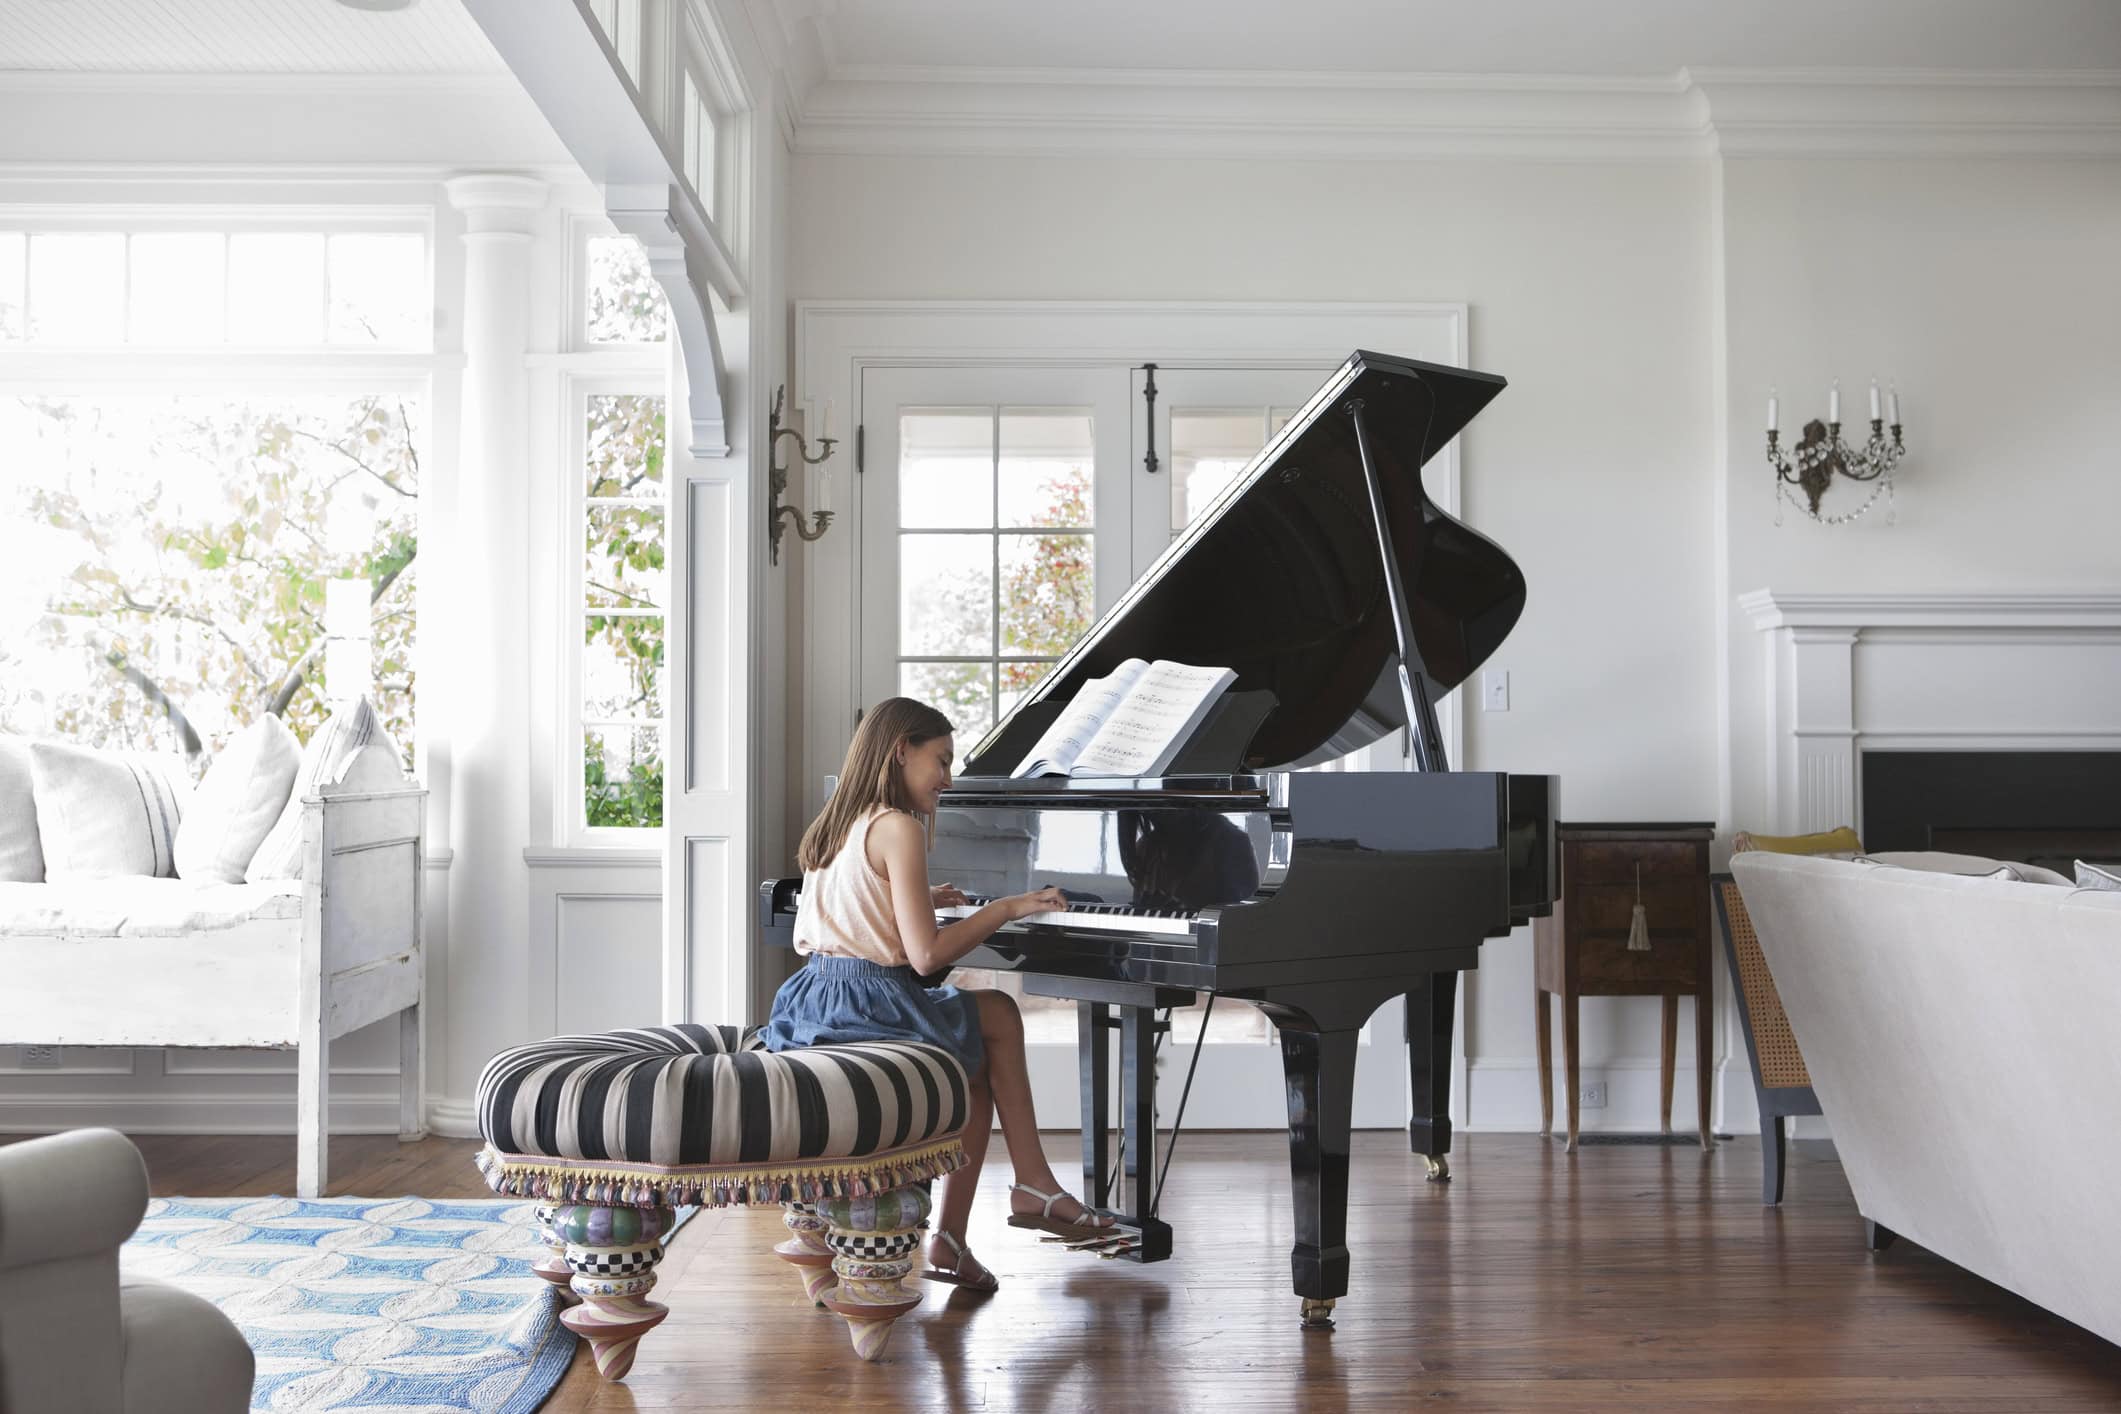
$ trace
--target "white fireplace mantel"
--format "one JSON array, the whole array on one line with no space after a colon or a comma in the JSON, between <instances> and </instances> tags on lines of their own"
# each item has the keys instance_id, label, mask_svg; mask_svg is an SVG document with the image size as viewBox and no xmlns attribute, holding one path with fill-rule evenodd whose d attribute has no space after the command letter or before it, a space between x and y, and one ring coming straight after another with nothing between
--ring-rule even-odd
<instances>
[{"instance_id":1,"label":"white fireplace mantel","mask_svg":"<svg viewBox=\"0 0 2121 1414\"><path fill-rule=\"evenodd\" d=\"M1762 588L1737 600L1762 636L1766 661L1766 810L1779 832L1800 832L1860 823L1860 757L1865 750L2121 750L2121 592L1788 593Z\"/></svg>"}]
</instances>

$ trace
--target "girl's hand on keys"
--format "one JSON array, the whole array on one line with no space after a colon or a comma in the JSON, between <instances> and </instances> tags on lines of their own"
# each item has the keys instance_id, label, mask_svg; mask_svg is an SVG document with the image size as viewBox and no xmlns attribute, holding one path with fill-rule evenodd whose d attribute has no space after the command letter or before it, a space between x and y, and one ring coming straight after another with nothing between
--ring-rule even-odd
<instances>
[{"instance_id":1,"label":"girl's hand on keys","mask_svg":"<svg viewBox=\"0 0 2121 1414\"><path fill-rule=\"evenodd\" d=\"M962 890L952 883L945 882L931 887L931 899L932 907L939 909L947 907L968 905L969 900Z\"/></svg>"},{"instance_id":2,"label":"girl's hand on keys","mask_svg":"<svg viewBox=\"0 0 2121 1414\"><path fill-rule=\"evenodd\" d=\"M1058 887L1049 886L1030 892L1014 896L1007 900L1012 919L1021 919L1036 913L1066 911L1067 905L1065 897Z\"/></svg>"}]
</instances>

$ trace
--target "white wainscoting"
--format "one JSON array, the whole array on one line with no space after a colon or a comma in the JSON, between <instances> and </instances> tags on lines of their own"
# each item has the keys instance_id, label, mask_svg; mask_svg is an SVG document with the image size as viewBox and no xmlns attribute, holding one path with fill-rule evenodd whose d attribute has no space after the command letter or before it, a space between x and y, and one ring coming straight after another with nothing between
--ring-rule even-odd
<instances>
[{"instance_id":1,"label":"white wainscoting","mask_svg":"<svg viewBox=\"0 0 2121 1414\"><path fill-rule=\"evenodd\" d=\"M525 851L531 879L529 968L530 1030L537 1036L580 1033L660 1023L663 1019L662 869L658 850L575 849Z\"/></svg>"}]
</instances>

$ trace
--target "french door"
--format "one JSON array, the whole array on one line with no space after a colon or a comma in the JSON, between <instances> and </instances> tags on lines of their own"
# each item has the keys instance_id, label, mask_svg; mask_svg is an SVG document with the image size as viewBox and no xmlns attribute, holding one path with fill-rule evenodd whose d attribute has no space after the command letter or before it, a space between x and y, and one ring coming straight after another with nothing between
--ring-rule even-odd
<instances>
[{"instance_id":1,"label":"french door","mask_svg":"<svg viewBox=\"0 0 2121 1414\"><path fill-rule=\"evenodd\" d=\"M858 651L862 701L902 694L932 702L956 722L961 752L1030 691L1065 651L1298 410L1333 368L1325 363L1274 368L1014 366L869 367L862 374L860 419L864 440ZM1185 1113L1189 1128L1279 1128L1287 1124L1279 1047L1271 1023L1249 1003L1205 1000L1176 1014L1159 1061L1158 1114L1169 1125L1189 1066L1199 1062ZM1032 1079L1042 1125L1068 1128L1079 1122L1075 1004L1025 995L1016 977L970 973L962 980L1015 992L1024 1011ZM1407 1117L1402 1008L1395 1002L1380 1009L1364 1032L1353 1119L1360 1127L1397 1127ZM1325 769L1403 769L1400 744L1389 740Z\"/></svg>"}]
</instances>

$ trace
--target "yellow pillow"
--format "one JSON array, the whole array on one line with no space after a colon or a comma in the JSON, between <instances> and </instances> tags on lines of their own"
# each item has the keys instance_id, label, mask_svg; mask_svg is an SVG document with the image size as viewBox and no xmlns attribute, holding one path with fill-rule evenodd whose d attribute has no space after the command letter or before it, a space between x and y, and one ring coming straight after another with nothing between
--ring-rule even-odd
<instances>
[{"instance_id":1,"label":"yellow pillow","mask_svg":"<svg viewBox=\"0 0 2121 1414\"><path fill-rule=\"evenodd\" d=\"M1854 828L1845 826L1829 831L1791 836L1770 836L1738 831L1733 840L1733 853L1755 851L1804 855L1836 853L1849 854L1861 853L1862 847Z\"/></svg>"}]
</instances>

